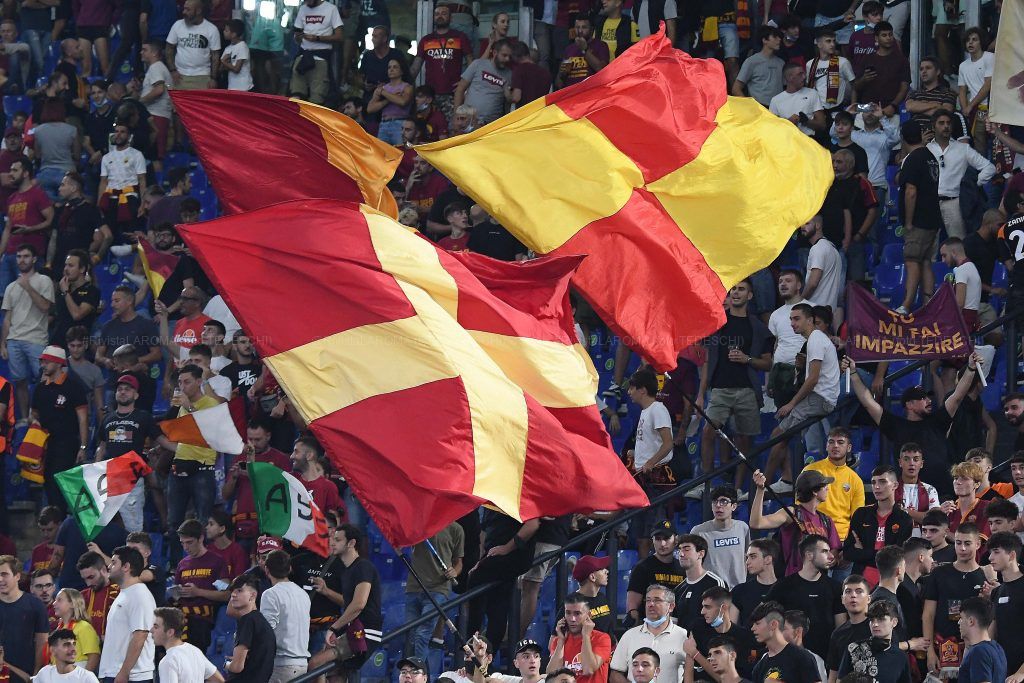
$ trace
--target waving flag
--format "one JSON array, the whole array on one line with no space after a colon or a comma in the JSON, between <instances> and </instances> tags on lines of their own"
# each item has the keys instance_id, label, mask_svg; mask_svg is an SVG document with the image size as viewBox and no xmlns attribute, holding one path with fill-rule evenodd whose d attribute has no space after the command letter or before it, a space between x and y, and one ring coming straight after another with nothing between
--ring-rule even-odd
<instances>
[{"instance_id":1,"label":"waving flag","mask_svg":"<svg viewBox=\"0 0 1024 683\"><path fill-rule=\"evenodd\" d=\"M105 461L78 466L55 475L55 480L67 503L86 541L92 540L114 517L139 479L149 474L153 470L134 450L121 456Z\"/></svg>"},{"instance_id":2,"label":"waving flag","mask_svg":"<svg viewBox=\"0 0 1024 683\"><path fill-rule=\"evenodd\" d=\"M172 254L166 254L159 251L144 237L140 237L135 247L154 298L158 298L165 282L173 272L180 258Z\"/></svg>"},{"instance_id":3,"label":"waving flag","mask_svg":"<svg viewBox=\"0 0 1024 683\"><path fill-rule=\"evenodd\" d=\"M587 80L536 101L468 134L417 147L418 152L468 194L520 240L539 254L587 254L573 281L603 320L660 370L674 369L679 351L725 324L723 297L732 285L772 262L796 229L819 210L834 176L828 153L789 122L772 115L752 99L727 97L723 66L716 60L696 60L672 48L663 31L638 43Z\"/></svg>"},{"instance_id":4,"label":"waving flag","mask_svg":"<svg viewBox=\"0 0 1024 683\"><path fill-rule=\"evenodd\" d=\"M995 123L1020 126L1024 124L1024 2L1004 2L1001 10L996 43L994 71L991 81L990 107L989 118Z\"/></svg>"},{"instance_id":5,"label":"waving flag","mask_svg":"<svg viewBox=\"0 0 1024 683\"><path fill-rule=\"evenodd\" d=\"M396 546L414 545L485 502L518 519L645 506L648 500L613 452L595 405L596 372L574 335L566 287L580 257L546 258L522 267L470 256L482 278L519 280L523 287L496 297L462 261L372 209L327 199L285 203L246 214L180 228L187 243L245 329L259 330L255 346L298 410L387 537Z\"/></svg>"},{"instance_id":6,"label":"waving flag","mask_svg":"<svg viewBox=\"0 0 1024 683\"><path fill-rule=\"evenodd\" d=\"M298 546L306 548L324 557L328 556L328 536L326 519L305 486L292 475L269 463L251 462L247 467L261 533L284 538Z\"/></svg>"},{"instance_id":7,"label":"waving flag","mask_svg":"<svg viewBox=\"0 0 1024 683\"><path fill-rule=\"evenodd\" d=\"M352 119L335 111L297 99L227 90L173 91L171 95L176 110L187 128L200 158L225 212L237 213L293 199L328 197L367 204L391 216L397 216L397 206L387 187L402 157L401 151L369 135Z\"/></svg>"},{"instance_id":8,"label":"waving flag","mask_svg":"<svg viewBox=\"0 0 1024 683\"><path fill-rule=\"evenodd\" d=\"M218 452L237 455L243 452L244 444L232 417L228 403L221 403L215 406L186 414L174 419L160 422L159 426L169 440L210 449Z\"/></svg>"}]
</instances>

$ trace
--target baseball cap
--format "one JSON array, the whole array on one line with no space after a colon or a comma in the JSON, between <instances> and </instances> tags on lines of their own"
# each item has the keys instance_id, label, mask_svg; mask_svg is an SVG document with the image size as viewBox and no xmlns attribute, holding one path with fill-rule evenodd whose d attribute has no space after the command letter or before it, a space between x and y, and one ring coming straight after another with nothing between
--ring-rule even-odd
<instances>
[{"instance_id":1,"label":"baseball cap","mask_svg":"<svg viewBox=\"0 0 1024 683\"><path fill-rule=\"evenodd\" d=\"M609 556L601 557L587 555L579 558L574 567L572 573L573 577L577 582L581 582L592 573L609 567L611 558Z\"/></svg>"},{"instance_id":2,"label":"baseball cap","mask_svg":"<svg viewBox=\"0 0 1024 683\"><path fill-rule=\"evenodd\" d=\"M61 365L67 365L67 358L65 350L59 346L51 345L44 348L39 358L42 361L55 362Z\"/></svg>"},{"instance_id":3,"label":"baseball cap","mask_svg":"<svg viewBox=\"0 0 1024 683\"><path fill-rule=\"evenodd\" d=\"M656 523L652 528L650 534L651 537L666 536L674 535L676 532L675 528L671 521L667 520L663 520Z\"/></svg>"},{"instance_id":4,"label":"baseball cap","mask_svg":"<svg viewBox=\"0 0 1024 683\"><path fill-rule=\"evenodd\" d=\"M283 550L283 545L281 540L273 536L263 535L257 540L256 549L257 554L268 553L277 550Z\"/></svg>"},{"instance_id":5,"label":"baseball cap","mask_svg":"<svg viewBox=\"0 0 1024 683\"><path fill-rule=\"evenodd\" d=\"M821 486L835 482L834 477L826 476L815 470L805 470L797 477L795 489L798 493L803 492L810 493Z\"/></svg>"},{"instance_id":6,"label":"baseball cap","mask_svg":"<svg viewBox=\"0 0 1024 683\"><path fill-rule=\"evenodd\" d=\"M903 406L910 401L924 399L928 398L929 394L921 385L910 387L903 391L900 398L900 402Z\"/></svg>"},{"instance_id":7,"label":"baseball cap","mask_svg":"<svg viewBox=\"0 0 1024 683\"><path fill-rule=\"evenodd\" d=\"M535 640L529 639L525 639L518 642L516 646L515 653L516 655L528 650L534 650L539 654L544 655L540 645Z\"/></svg>"},{"instance_id":8,"label":"baseball cap","mask_svg":"<svg viewBox=\"0 0 1024 683\"><path fill-rule=\"evenodd\" d=\"M12 126L8 126L4 132L4 137L13 136L11 135L16 135L20 136L22 133Z\"/></svg>"},{"instance_id":9,"label":"baseball cap","mask_svg":"<svg viewBox=\"0 0 1024 683\"><path fill-rule=\"evenodd\" d=\"M405 657L397 662L396 669L400 670L407 667L421 671L425 674L429 674L429 669L424 660L418 657Z\"/></svg>"},{"instance_id":10,"label":"baseball cap","mask_svg":"<svg viewBox=\"0 0 1024 683\"><path fill-rule=\"evenodd\" d=\"M126 384L132 387L138 392L140 388L140 384L137 378L132 375L128 374L122 374L117 380L117 384Z\"/></svg>"}]
</instances>

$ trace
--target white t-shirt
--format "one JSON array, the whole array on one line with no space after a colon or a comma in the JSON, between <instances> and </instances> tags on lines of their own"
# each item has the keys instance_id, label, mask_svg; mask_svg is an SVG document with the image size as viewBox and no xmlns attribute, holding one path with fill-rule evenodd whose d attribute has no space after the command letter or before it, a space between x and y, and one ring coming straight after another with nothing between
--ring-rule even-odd
<instances>
[{"instance_id":1,"label":"white t-shirt","mask_svg":"<svg viewBox=\"0 0 1024 683\"><path fill-rule=\"evenodd\" d=\"M805 87L791 94L784 90L771 99L769 105L769 111L779 117L788 119L795 114L803 113L810 118L815 112L824 110L821 98L815 90ZM815 131L807 126L797 123L798 128L806 135L813 136Z\"/></svg>"},{"instance_id":2,"label":"white t-shirt","mask_svg":"<svg viewBox=\"0 0 1024 683\"><path fill-rule=\"evenodd\" d=\"M610 669L626 674L628 680L632 681L630 661L634 652L641 647L650 647L658 653L661 660L660 673L652 683L677 683L682 680L685 661L683 645L689 635L687 629L670 621L665 630L656 635L652 634L645 623L625 631L614 651L609 665Z\"/></svg>"},{"instance_id":3,"label":"white t-shirt","mask_svg":"<svg viewBox=\"0 0 1024 683\"><path fill-rule=\"evenodd\" d=\"M199 649L187 642L168 649L159 666L159 677L160 683L197 683L205 680L217 672L216 668L203 654Z\"/></svg>"},{"instance_id":4,"label":"white t-shirt","mask_svg":"<svg viewBox=\"0 0 1024 683\"><path fill-rule=\"evenodd\" d=\"M994 54L990 52L984 52L979 60L973 62L970 57L959 65L958 74L958 83L967 86L967 101L971 103L983 86L985 78L992 78L994 69Z\"/></svg>"},{"instance_id":5,"label":"white t-shirt","mask_svg":"<svg viewBox=\"0 0 1024 683\"><path fill-rule=\"evenodd\" d=\"M827 102L828 86L828 77L829 59L819 60L809 59L806 66L805 74L809 82L812 76L810 69L814 68L814 88L818 94L822 103ZM840 56L838 61L839 77L839 83L837 91L837 104L845 103L852 84L856 77L851 64L845 57Z\"/></svg>"},{"instance_id":6,"label":"white t-shirt","mask_svg":"<svg viewBox=\"0 0 1024 683\"><path fill-rule=\"evenodd\" d=\"M670 413L663 403L656 401L641 411L638 421L636 440L634 448L634 467L638 469L648 462L662 446L662 440L657 430L667 427L671 430L672 424ZM672 458L672 451L669 451L668 455L658 464L668 463Z\"/></svg>"},{"instance_id":7,"label":"white t-shirt","mask_svg":"<svg viewBox=\"0 0 1024 683\"><path fill-rule=\"evenodd\" d=\"M53 664L44 667L31 679L35 683L99 683L97 677L92 672L77 666L70 672L66 674L59 674Z\"/></svg>"},{"instance_id":8,"label":"white t-shirt","mask_svg":"<svg viewBox=\"0 0 1024 683\"><path fill-rule=\"evenodd\" d=\"M969 261L954 268L953 272L956 284L966 283L966 293L964 305L963 309L976 311L980 308L982 289L982 285L979 273L974 263Z\"/></svg>"},{"instance_id":9,"label":"white t-shirt","mask_svg":"<svg viewBox=\"0 0 1024 683\"><path fill-rule=\"evenodd\" d=\"M919 482L916 484L901 484L902 488L902 503L905 510L909 511L925 512L940 505L940 502L937 491L934 486L924 482ZM927 501L922 508L920 504L920 491L922 488ZM915 524L912 535L920 537L921 534L919 525Z\"/></svg>"},{"instance_id":10,"label":"white t-shirt","mask_svg":"<svg viewBox=\"0 0 1024 683\"><path fill-rule=\"evenodd\" d=\"M135 664L130 671L129 680L134 681L152 680L154 669L154 642L149 632L153 624L156 605L152 594L145 584L140 582L122 589L111 605L107 614L106 631L99 666L99 675L103 678L112 678L117 675L125 658L132 635L138 631L147 631L146 639Z\"/></svg>"},{"instance_id":11,"label":"white t-shirt","mask_svg":"<svg viewBox=\"0 0 1024 683\"><path fill-rule=\"evenodd\" d=\"M842 286L842 263L838 250L827 238L820 238L809 250L807 265L807 273L804 279L809 279L812 269L820 269L822 273L817 286L808 301L814 305L824 305L831 306L834 312L837 307Z\"/></svg>"},{"instance_id":12,"label":"white t-shirt","mask_svg":"<svg viewBox=\"0 0 1024 683\"><path fill-rule=\"evenodd\" d=\"M1009 501L1017 505L1018 509L1024 515L1024 494L1018 492L1009 498ZM1018 536L1024 541L1024 532L1018 532Z\"/></svg>"},{"instance_id":13,"label":"white t-shirt","mask_svg":"<svg viewBox=\"0 0 1024 683\"><path fill-rule=\"evenodd\" d=\"M312 8L303 3L296 15L293 26L304 33L316 36L329 36L338 28L342 26L343 22L337 7L329 2L323 2ZM330 49L330 45L326 43L315 43L303 39L300 47L304 50L319 50Z\"/></svg>"},{"instance_id":14,"label":"white t-shirt","mask_svg":"<svg viewBox=\"0 0 1024 683\"><path fill-rule=\"evenodd\" d=\"M228 72L228 90L248 91L252 89L254 85L251 73L251 62L249 49L247 45L244 41L239 41L238 43L230 45L224 49L224 56L228 57L233 67L238 61L244 60L244 63L238 73Z\"/></svg>"},{"instance_id":15,"label":"white t-shirt","mask_svg":"<svg viewBox=\"0 0 1024 683\"><path fill-rule=\"evenodd\" d=\"M817 394L833 406L838 402L840 386L840 367L835 346L827 335L819 330L814 329L807 341L807 348L805 372L809 372L811 362L815 360L821 361L821 366L818 381L813 390Z\"/></svg>"},{"instance_id":16,"label":"white t-shirt","mask_svg":"<svg viewBox=\"0 0 1024 683\"><path fill-rule=\"evenodd\" d=\"M168 91L173 85L172 77L168 68L162 61L157 61L148 66L143 82L141 94L145 96L151 92L155 85L162 82L165 87L164 93L159 97L146 105L147 111L152 115L170 119L172 115L172 103Z\"/></svg>"},{"instance_id":17,"label":"white t-shirt","mask_svg":"<svg viewBox=\"0 0 1024 683\"><path fill-rule=\"evenodd\" d=\"M134 186L136 191L140 191L138 176L146 174L146 161L142 153L133 147L129 146L123 150L112 148L101 159L101 177L107 178L107 187L111 190L120 190Z\"/></svg>"},{"instance_id":18,"label":"white t-shirt","mask_svg":"<svg viewBox=\"0 0 1024 683\"><path fill-rule=\"evenodd\" d=\"M310 598L302 588L290 581L275 584L261 595L260 611L269 623L275 634L277 647L274 662L275 666L287 666L305 663L310 656L308 647L309 641Z\"/></svg>"},{"instance_id":19,"label":"white t-shirt","mask_svg":"<svg viewBox=\"0 0 1024 683\"><path fill-rule=\"evenodd\" d=\"M221 47L220 33L214 24L205 19L199 25L189 25L183 18L173 24L166 40L167 44L176 46L175 61L175 67L182 76L209 76L211 72L211 51L219 51Z\"/></svg>"},{"instance_id":20,"label":"white t-shirt","mask_svg":"<svg viewBox=\"0 0 1024 683\"><path fill-rule=\"evenodd\" d=\"M214 375L205 381L211 388L216 395L226 400L230 400L231 396L232 388L231 380L226 377L218 375Z\"/></svg>"},{"instance_id":21,"label":"white t-shirt","mask_svg":"<svg viewBox=\"0 0 1024 683\"><path fill-rule=\"evenodd\" d=\"M773 363L784 363L793 364L797 354L804 344L803 336L793 331L789 318L793 304L784 304L771 313L768 324L769 330L778 342L773 357ZM805 299L797 303L808 303Z\"/></svg>"}]
</instances>

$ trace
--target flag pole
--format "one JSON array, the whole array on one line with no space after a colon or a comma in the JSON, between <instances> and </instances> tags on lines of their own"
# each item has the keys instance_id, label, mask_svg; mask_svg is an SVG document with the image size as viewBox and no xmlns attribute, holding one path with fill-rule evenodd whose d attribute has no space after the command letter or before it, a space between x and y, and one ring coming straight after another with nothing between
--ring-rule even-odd
<instances>
[{"instance_id":1,"label":"flag pole","mask_svg":"<svg viewBox=\"0 0 1024 683\"><path fill-rule=\"evenodd\" d=\"M454 623L446 614L414 568L409 558L405 553L399 552L399 555L406 566L410 574L416 581L425 595L431 603L445 625L466 647L470 641L465 637ZM445 564L436 553L427 540L428 546L435 557L447 571ZM473 655L470 647L470 653L478 668L483 664Z\"/></svg>"},{"instance_id":2,"label":"flag pole","mask_svg":"<svg viewBox=\"0 0 1024 683\"><path fill-rule=\"evenodd\" d=\"M725 432L723 426L712 420L694 398L685 392L682 393L683 398L692 405L695 410L715 431L718 436L737 453L741 461L753 470L757 469L754 463L751 463L742 451ZM778 494L768 486L767 481L764 490L767 496L775 502L779 504L797 527L803 529L802 525L788 505L784 503Z\"/></svg>"}]
</instances>

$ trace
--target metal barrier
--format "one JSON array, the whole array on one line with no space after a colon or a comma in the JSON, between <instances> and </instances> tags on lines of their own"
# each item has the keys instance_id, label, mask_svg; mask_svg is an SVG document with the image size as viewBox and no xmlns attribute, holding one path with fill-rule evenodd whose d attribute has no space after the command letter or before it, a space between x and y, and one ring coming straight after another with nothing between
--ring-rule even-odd
<instances>
[{"instance_id":1,"label":"metal barrier","mask_svg":"<svg viewBox=\"0 0 1024 683\"><path fill-rule=\"evenodd\" d=\"M564 599L566 582L566 562L565 553L611 530L620 524L644 513L647 507L627 511L575 537L560 548L535 557L533 567L557 557L556 605ZM1007 358L1007 391L1016 390L1016 320L1024 313L1022 309L1014 313L1005 315L980 330L976 336L981 336L1000 327L1004 328L1004 348ZM707 473L690 480L652 498L651 506L660 505L732 470L744 462L737 458ZM806 428L819 422L827 416L820 416L803 420L784 432L754 447L746 456L752 460L778 443L786 441ZM384 635L381 643L385 645L421 625L435 622L438 615L431 613L408 622ZM460 606L497 586L498 581L478 586L442 604L444 611ZM610 575L616 578L618 569L618 543L615 534L611 533L608 538L607 551L611 561L609 568ZM929 361L916 361L886 376L884 386L927 365ZM332 670L336 665L332 662L293 679L289 683L307 683ZM512 601L512 617L509 623L509 633L518 634L521 626L518 619L519 592L518 587ZM608 605L617 605L618 581L610 580L607 587ZM836 410L856 402L856 396L852 393L843 398L836 406ZM514 655L514 647L517 637L509 637L509 662ZM992 470L999 471L1009 465L1007 460Z\"/></svg>"}]
</instances>

